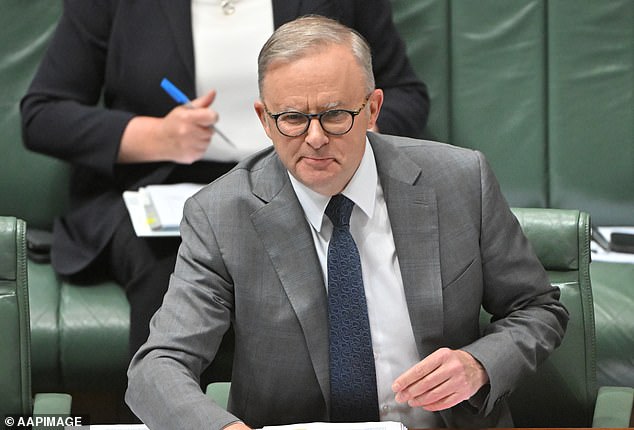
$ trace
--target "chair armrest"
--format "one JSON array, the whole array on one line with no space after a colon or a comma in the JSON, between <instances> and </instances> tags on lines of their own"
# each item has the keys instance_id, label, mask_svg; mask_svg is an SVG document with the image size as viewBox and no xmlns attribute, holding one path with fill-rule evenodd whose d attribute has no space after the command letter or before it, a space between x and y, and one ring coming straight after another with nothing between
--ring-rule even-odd
<instances>
[{"instance_id":1,"label":"chair armrest","mask_svg":"<svg viewBox=\"0 0 634 430\"><path fill-rule=\"evenodd\" d=\"M54 393L40 393L36 395L34 400L33 415L64 415L69 416L71 412L72 397L68 394Z\"/></svg>"},{"instance_id":2,"label":"chair armrest","mask_svg":"<svg viewBox=\"0 0 634 430\"><path fill-rule=\"evenodd\" d=\"M217 404L225 409L227 408L229 394L230 388L230 382L213 382L208 385L206 389L206 395L216 402Z\"/></svg>"},{"instance_id":3,"label":"chair armrest","mask_svg":"<svg viewBox=\"0 0 634 430\"><path fill-rule=\"evenodd\" d=\"M595 428L626 428L631 426L633 417L634 395L634 388L626 387L601 387L598 393L592 425Z\"/></svg>"}]
</instances>

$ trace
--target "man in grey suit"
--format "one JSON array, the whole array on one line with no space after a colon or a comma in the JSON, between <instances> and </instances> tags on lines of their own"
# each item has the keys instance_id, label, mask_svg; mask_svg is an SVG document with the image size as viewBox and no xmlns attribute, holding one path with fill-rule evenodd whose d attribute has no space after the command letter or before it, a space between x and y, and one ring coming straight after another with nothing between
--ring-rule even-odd
<instances>
[{"instance_id":1,"label":"man in grey suit","mask_svg":"<svg viewBox=\"0 0 634 430\"><path fill-rule=\"evenodd\" d=\"M133 410L152 430L182 428L238 429L285 423L332 420L329 314L328 245L334 225L324 213L332 196L343 194L355 204L349 223L360 257L374 363L378 419L402 421L407 427L511 427L512 421L505 399L520 378L530 373L560 344L569 317L506 203L482 153L444 144L370 133L381 109L383 94L374 85L369 49L361 37L346 27L324 18L306 17L280 27L265 45L259 57L260 101L255 102L256 111L274 147L254 155L187 201L181 226L182 244L164 303L151 322L150 337L131 362L126 400ZM229 410L224 410L200 390L199 375L213 361L223 336L231 326L236 336ZM481 305L494 317L482 334L478 325Z\"/></svg>"}]
</instances>

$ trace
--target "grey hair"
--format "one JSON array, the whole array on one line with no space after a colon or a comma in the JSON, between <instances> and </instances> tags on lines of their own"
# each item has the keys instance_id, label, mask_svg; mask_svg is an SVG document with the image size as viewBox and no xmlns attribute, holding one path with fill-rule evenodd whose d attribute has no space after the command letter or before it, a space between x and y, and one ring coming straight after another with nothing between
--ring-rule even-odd
<instances>
[{"instance_id":1,"label":"grey hair","mask_svg":"<svg viewBox=\"0 0 634 430\"><path fill-rule=\"evenodd\" d=\"M317 49L334 45L346 45L350 47L353 55L364 72L366 83L366 90L368 94L375 89L375 81L372 66L372 58L370 48L364 37L354 30L332 19L316 15L307 15L280 26L266 42L260 52L258 58L258 84L261 97L262 95L264 78L268 68L273 62L289 62L300 58Z\"/></svg>"}]
</instances>

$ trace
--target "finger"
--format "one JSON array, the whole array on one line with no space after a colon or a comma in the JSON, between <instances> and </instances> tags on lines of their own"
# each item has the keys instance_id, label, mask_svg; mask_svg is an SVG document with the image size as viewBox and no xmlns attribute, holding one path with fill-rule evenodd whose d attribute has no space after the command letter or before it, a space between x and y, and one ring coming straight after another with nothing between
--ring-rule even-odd
<instances>
[{"instance_id":1,"label":"finger","mask_svg":"<svg viewBox=\"0 0 634 430\"><path fill-rule=\"evenodd\" d=\"M189 120L198 127L202 129L211 129L217 122L219 118L218 113L211 109L197 109L190 112Z\"/></svg>"},{"instance_id":2,"label":"finger","mask_svg":"<svg viewBox=\"0 0 634 430\"><path fill-rule=\"evenodd\" d=\"M213 127L208 126L200 125L197 124L192 133L193 138L199 141L206 141L208 142L211 138L213 134Z\"/></svg>"},{"instance_id":3,"label":"finger","mask_svg":"<svg viewBox=\"0 0 634 430\"><path fill-rule=\"evenodd\" d=\"M407 402L410 407L422 407L426 408L436 404L441 404L447 399L455 397L457 393L452 384L451 379L447 379L439 384L432 387L427 387L419 392L412 392L410 397Z\"/></svg>"},{"instance_id":4,"label":"finger","mask_svg":"<svg viewBox=\"0 0 634 430\"><path fill-rule=\"evenodd\" d=\"M212 104L215 99L217 93L216 90L210 90L209 92L191 101L191 105L196 108L207 108Z\"/></svg>"},{"instance_id":5,"label":"finger","mask_svg":"<svg viewBox=\"0 0 634 430\"><path fill-rule=\"evenodd\" d=\"M398 393L404 390L423 379L433 372L442 365L443 359L442 349L434 352L407 370L394 380L392 387L393 392Z\"/></svg>"},{"instance_id":6,"label":"finger","mask_svg":"<svg viewBox=\"0 0 634 430\"><path fill-rule=\"evenodd\" d=\"M189 142L209 140L212 133L208 126L200 125L195 121L204 121L200 118L189 115L185 115L172 123L170 135L176 140L185 145Z\"/></svg>"},{"instance_id":7,"label":"finger","mask_svg":"<svg viewBox=\"0 0 634 430\"><path fill-rule=\"evenodd\" d=\"M422 407L429 410L438 410L451 407L471 397L489 379L481 367L471 355L461 350L442 352L443 361L441 366L421 381L409 387L401 397L407 399L409 405L413 407Z\"/></svg>"},{"instance_id":8,"label":"finger","mask_svg":"<svg viewBox=\"0 0 634 430\"><path fill-rule=\"evenodd\" d=\"M408 404L412 407L420 407L426 410L433 412L448 409L460 403L466 399L456 394L452 394L441 398L435 401L417 402L412 402Z\"/></svg>"},{"instance_id":9,"label":"finger","mask_svg":"<svg viewBox=\"0 0 634 430\"><path fill-rule=\"evenodd\" d=\"M408 402L411 406L412 400L419 399L427 399L437 400L451 393L445 388L445 385L450 380L451 376L441 367L439 367L421 379L396 394L395 399L398 402L403 403Z\"/></svg>"}]
</instances>

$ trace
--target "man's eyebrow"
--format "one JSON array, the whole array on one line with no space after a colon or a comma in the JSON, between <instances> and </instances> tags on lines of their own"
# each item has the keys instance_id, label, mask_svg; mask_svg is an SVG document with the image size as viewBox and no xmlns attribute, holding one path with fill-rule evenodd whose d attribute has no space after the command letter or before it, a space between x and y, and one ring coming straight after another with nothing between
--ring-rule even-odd
<instances>
[{"instance_id":1,"label":"man's eyebrow","mask_svg":"<svg viewBox=\"0 0 634 430\"><path fill-rule=\"evenodd\" d=\"M340 108L343 103L340 101L333 101L319 106L319 112L321 112L333 109ZM288 105L284 105L280 107L280 112L299 112L308 113L301 109Z\"/></svg>"},{"instance_id":2,"label":"man's eyebrow","mask_svg":"<svg viewBox=\"0 0 634 430\"><path fill-rule=\"evenodd\" d=\"M323 106L324 110L327 110L339 107L342 103L337 101L338 102L332 102L328 103Z\"/></svg>"},{"instance_id":3,"label":"man's eyebrow","mask_svg":"<svg viewBox=\"0 0 634 430\"><path fill-rule=\"evenodd\" d=\"M344 104L340 101L334 101L323 104L319 104L317 112L324 112L329 110L341 108L340 107Z\"/></svg>"}]
</instances>

